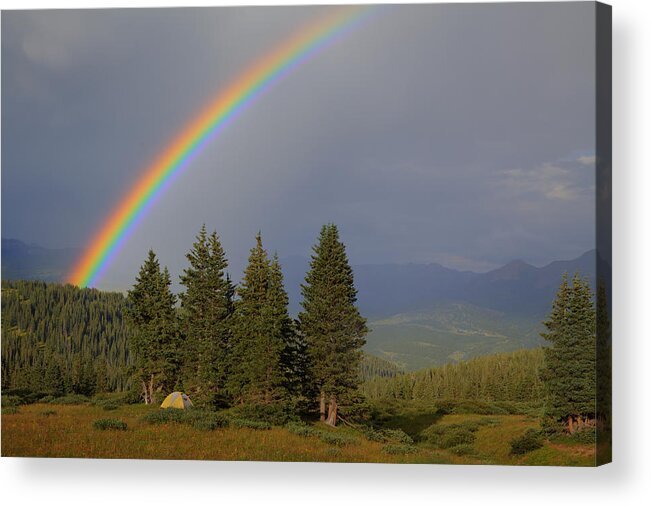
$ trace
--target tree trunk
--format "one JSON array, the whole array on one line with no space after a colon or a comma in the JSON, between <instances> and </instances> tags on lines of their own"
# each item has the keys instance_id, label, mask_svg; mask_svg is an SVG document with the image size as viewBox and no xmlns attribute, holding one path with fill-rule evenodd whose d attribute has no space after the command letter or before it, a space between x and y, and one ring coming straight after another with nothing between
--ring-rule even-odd
<instances>
[{"instance_id":1,"label":"tree trunk","mask_svg":"<svg viewBox=\"0 0 651 506\"><path fill-rule=\"evenodd\" d=\"M571 415L569 416L568 417L568 421L567 419L569 433L572 434L574 433L574 423L573 416Z\"/></svg>"},{"instance_id":2,"label":"tree trunk","mask_svg":"<svg viewBox=\"0 0 651 506\"><path fill-rule=\"evenodd\" d=\"M338 407L336 399L333 395L330 400L328 411L328 415L327 424L332 426L336 426L337 420L337 413Z\"/></svg>"},{"instance_id":3,"label":"tree trunk","mask_svg":"<svg viewBox=\"0 0 651 506\"><path fill-rule=\"evenodd\" d=\"M154 375L152 374L148 385L147 388L147 399L146 404L152 404L153 402L154 381Z\"/></svg>"},{"instance_id":4,"label":"tree trunk","mask_svg":"<svg viewBox=\"0 0 651 506\"><path fill-rule=\"evenodd\" d=\"M147 385L145 381L143 379L142 381L143 397L145 404L149 404L149 400L148 396Z\"/></svg>"},{"instance_id":5,"label":"tree trunk","mask_svg":"<svg viewBox=\"0 0 651 506\"><path fill-rule=\"evenodd\" d=\"M326 409L325 405L325 393L322 391L320 395L320 421L323 422L325 421L325 413Z\"/></svg>"}]
</instances>

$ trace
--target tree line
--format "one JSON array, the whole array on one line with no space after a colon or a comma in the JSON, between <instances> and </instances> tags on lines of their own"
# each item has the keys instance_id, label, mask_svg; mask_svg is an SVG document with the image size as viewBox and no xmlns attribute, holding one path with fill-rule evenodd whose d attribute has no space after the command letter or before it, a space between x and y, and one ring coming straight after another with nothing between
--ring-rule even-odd
<instances>
[{"instance_id":1,"label":"tree line","mask_svg":"<svg viewBox=\"0 0 651 506\"><path fill-rule=\"evenodd\" d=\"M465 362L451 363L441 366L398 375L388 378L374 377L365 381L361 388L366 397L373 399L392 399L428 402L444 399L458 399L488 401L540 402L544 397L544 387L540 374L544 361L543 350L537 348L474 358Z\"/></svg>"},{"instance_id":2,"label":"tree line","mask_svg":"<svg viewBox=\"0 0 651 506\"><path fill-rule=\"evenodd\" d=\"M240 285L235 287L226 271L228 262L216 232L208 234L204 224L187 256L188 266L179 277L184 290L178 297L170 291L171 277L166 267L161 267L154 252L150 251L128 295L127 321L133 330L129 342L144 401L152 403L157 395L181 388L199 404L215 407L246 404L270 405L290 402L317 410L322 421L336 426L339 405L356 392L360 380L359 371L367 323L357 309L353 273L335 224L324 225L313 249L309 270L301 287L303 297L302 310L295 322L288 315L288 298L283 283L282 271L277 255L270 256L263 246L261 234L257 235Z\"/></svg>"},{"instance_id":3,"label":"tree line","mask_svg":"<svg viewBox=\"0 0 651 506\"><path fill-rule=\"evenodd\" d=\"M41 281L6 281L2 280L2 389L14 388L55 395L70 393L89 395L99 392L122 390L128 387L128 376L126 372L130 362L128 346L129 331L122 317L125 306L125 297L118 293L107 293L92 289L81 289L68 285L49 284Z\"/></svg>"}]
</instances>

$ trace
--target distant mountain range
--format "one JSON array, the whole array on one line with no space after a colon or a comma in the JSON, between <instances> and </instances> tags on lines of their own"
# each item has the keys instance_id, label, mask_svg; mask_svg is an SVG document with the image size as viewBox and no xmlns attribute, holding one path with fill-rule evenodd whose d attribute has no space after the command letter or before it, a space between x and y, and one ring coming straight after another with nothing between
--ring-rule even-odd
<instances>
[{"instance_id":1,"label":"distant mountain range","mask_svg":"<svg viewBox=\"0 0 651 506\"><path fill-rule=\"evenodd\" d=\"M601 262L599 268L610 277L610 267L598 258L593 249L572 260L552 262L542 267L536 267L521 260L515 260L486 274L450 269L437 264L393 264L353 266L360 310L368 318L371 331L367 337L366 351L409 370L424 368L467 359L476 356L539 346L544 342L539 334L543 329L542 321L548 313L564 272L588 276L594 289L597 261ZM303 257L289 257L281 260L290 301L290 309L293 315L300 311L300 286L310 261Z\"/></svg>"},{"instance_id":2,"label":"distant mountain range","mask_svg":"<svg viewBox=\"0 0 651 506\"><path fill-rule=\"evenodd\" d=\"M484 273L454 270L437 264L390 264L353 266L360 310L368 318L371 331L367 337L366 351L408 369L428 367L481 355L537 346L543 342L538 333L542 330L541 322L549 312L563 272L578 273L589 277L594 288L597 265L609 277L611 268L598 258L593 249L572 260L554 261L543 267L536 267L521 260L515 260L497 269ZM2 279L40 279L53 282L61 282L80 253L78 249L48 249L11 239L2 239ZM300 286L309 267L309 258L292 256L281 259L290 303L290 312L295 316L300 310Z\"/></svg>"},{"instance_id":3,"label":"distant mountain range","mask_svg":"<svg viewBox=\"0 0 651 506\"><path fill-rule=\"evenodd\" d=\"M564 272L572 274L576 272L589 277L594 286L597 257L594 249L572 260L552 262L544 267L535 267L521 260L515 260L499 268L486 273L476 273L468 271L459 271L436 264L401 264L359 265L353 266L360 310L369 318L376 319L407 311L425 310L434 303L448 301L463 302L498 311L539 318L548 313L550 305ZM309 266L309 260L303 257L293 256L281 260L291 304L290 309L295 315L300 309L300 285ZM601 268L609 271L609 267L602 262Z\"/></svg>"},{"instance_id":4,"label":"distant mountain range","mask_svg":"<svg viewBox=\"0 0 651 506\"><path fill-rule=\"evenodd\" d=\"M51 282L62 282L80 253L79 249L74 248L58 249L51 249L25 243L18 240L1 238L1 271L2 279L13 280L17 279L40 280Z\"/></svg>"}]
</instances>

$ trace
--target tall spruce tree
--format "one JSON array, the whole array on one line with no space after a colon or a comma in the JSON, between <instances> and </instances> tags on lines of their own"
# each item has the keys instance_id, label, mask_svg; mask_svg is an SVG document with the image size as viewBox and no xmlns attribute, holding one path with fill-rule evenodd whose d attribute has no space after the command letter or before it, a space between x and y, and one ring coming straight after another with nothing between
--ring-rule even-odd
<instances>
[{"instance_id":1,"label":"tall spruce tree","mask_svg":"<svg viewBox=\"0 0 651 506\"><path fill-rule=\"evenodd\" d=\"M563 276L549 319L543 322L548 331L540 335L552 344L545 348L545 366L541 373L547 391L546 415L554 420L563 422L570 433L594 422L595 414L596 380L596 341L595 328L596 320L592 293L588 281L581 279L578 273L573 276L571 286L568 282L567 275Z\"/></svg>"},{"instance_id":2,"label":"tall spruce tree","mask_svg":"<svg viewBox=\"0 0 651 506\"><path fill-rule=\"evenodd\" d=\"M365 320L360 314L356 306L356 298L357 292L354 286L353 272L348 262L344 244L340 241L337 227L333 223L322 227L318 242L314 247L309 270L302 286L303 302L303 311L299 314L300 330L305 340L310 363L310 375L319 394L320 416L324 422L327 402L328 406L327 423L333 426L337 424L339 403L357 388L359 381L359 370L362 357L361 348L365 342L364 336L368 331Z\"/></svg>"},{"instance_id":3,"label":"tall spruce tree","mask_svg":"<svg viewBox=\"0 0 651 506\"><path fill-rule=\"evenodd\" d=\"M166 267L162 272L154 251L150 250L147 259L141 268L133 289L128 292L127 320L133 329L129 339L129 351L136 356L134 361L137 379L142 385L144 402L148 404L154 402L154 394L158 391L166 391L174 387L179 366L179 334L175 307L176 297L170 292L171 279Z\"/></svg>"},{"instance_id":4,"label":"tall spruce tree","mask_svg":"<svg viewBox=\"0 0 651 506\"><path fill-rule=\"evenodd\" d=\"M223 391L227 375L228 348L231 334L230 327L230 318L232 314L232 301L233 287L225 270L228 265L225 254L215 231L209 237L203 224L190 252L186 256L190 265L181 277L181 284L185 286L185 292L180 295L182 328L185 337L183 379L185 389L192 394L199 404L214 405L223 401Z\"/></svg>"},{"instance_id":5,"label":"tall spruce tree","mask_svg":"<svg viewBox=\"0 0 651 506\"><path fill-rule=\"evenodd\" d=\"M291 325L287 310L288 299L282 283L282 274L277 259L270 263L266 250L262 246L261 234L256 237L256 246L252 248L242 282L237 291L239 298L235 305L234 336L231 359L232 364L229 380L229 389L233 396L241 402L263 403L268 404L287 397L287 371L283 362L286 353Z\"/></svg>"}]
</instances>

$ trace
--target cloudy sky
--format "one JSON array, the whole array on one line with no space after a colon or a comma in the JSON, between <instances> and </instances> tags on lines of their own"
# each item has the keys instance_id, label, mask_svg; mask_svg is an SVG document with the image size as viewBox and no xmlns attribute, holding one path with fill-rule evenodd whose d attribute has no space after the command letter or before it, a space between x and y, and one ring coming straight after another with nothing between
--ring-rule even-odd
<instances>
[{"instance_id":1,"label":"cloudy sky","mask_svg":"<svg viewBox=\"0 0 651 506\"><path fill-rule=\"evenodd\" d=\"M245 112L203 152L152 208L98 285L116 288L132 278L151 246L175 274L185 266L184 256L202 222L219 233L237 278L256 232L261 229L266 245L282 256L307 255L322 223L337 222L353 263L436 262L451 267L483 271L520 257L538 266L552 260L573 258L594 247L594 5L585 3L401 6L384 13L297 69ZM50 247L83 247L151 160L195 113L252 62L305 23L324 14L324 7L228 8L2 12L2 236Z\"/></svg>"}]
</instances>

